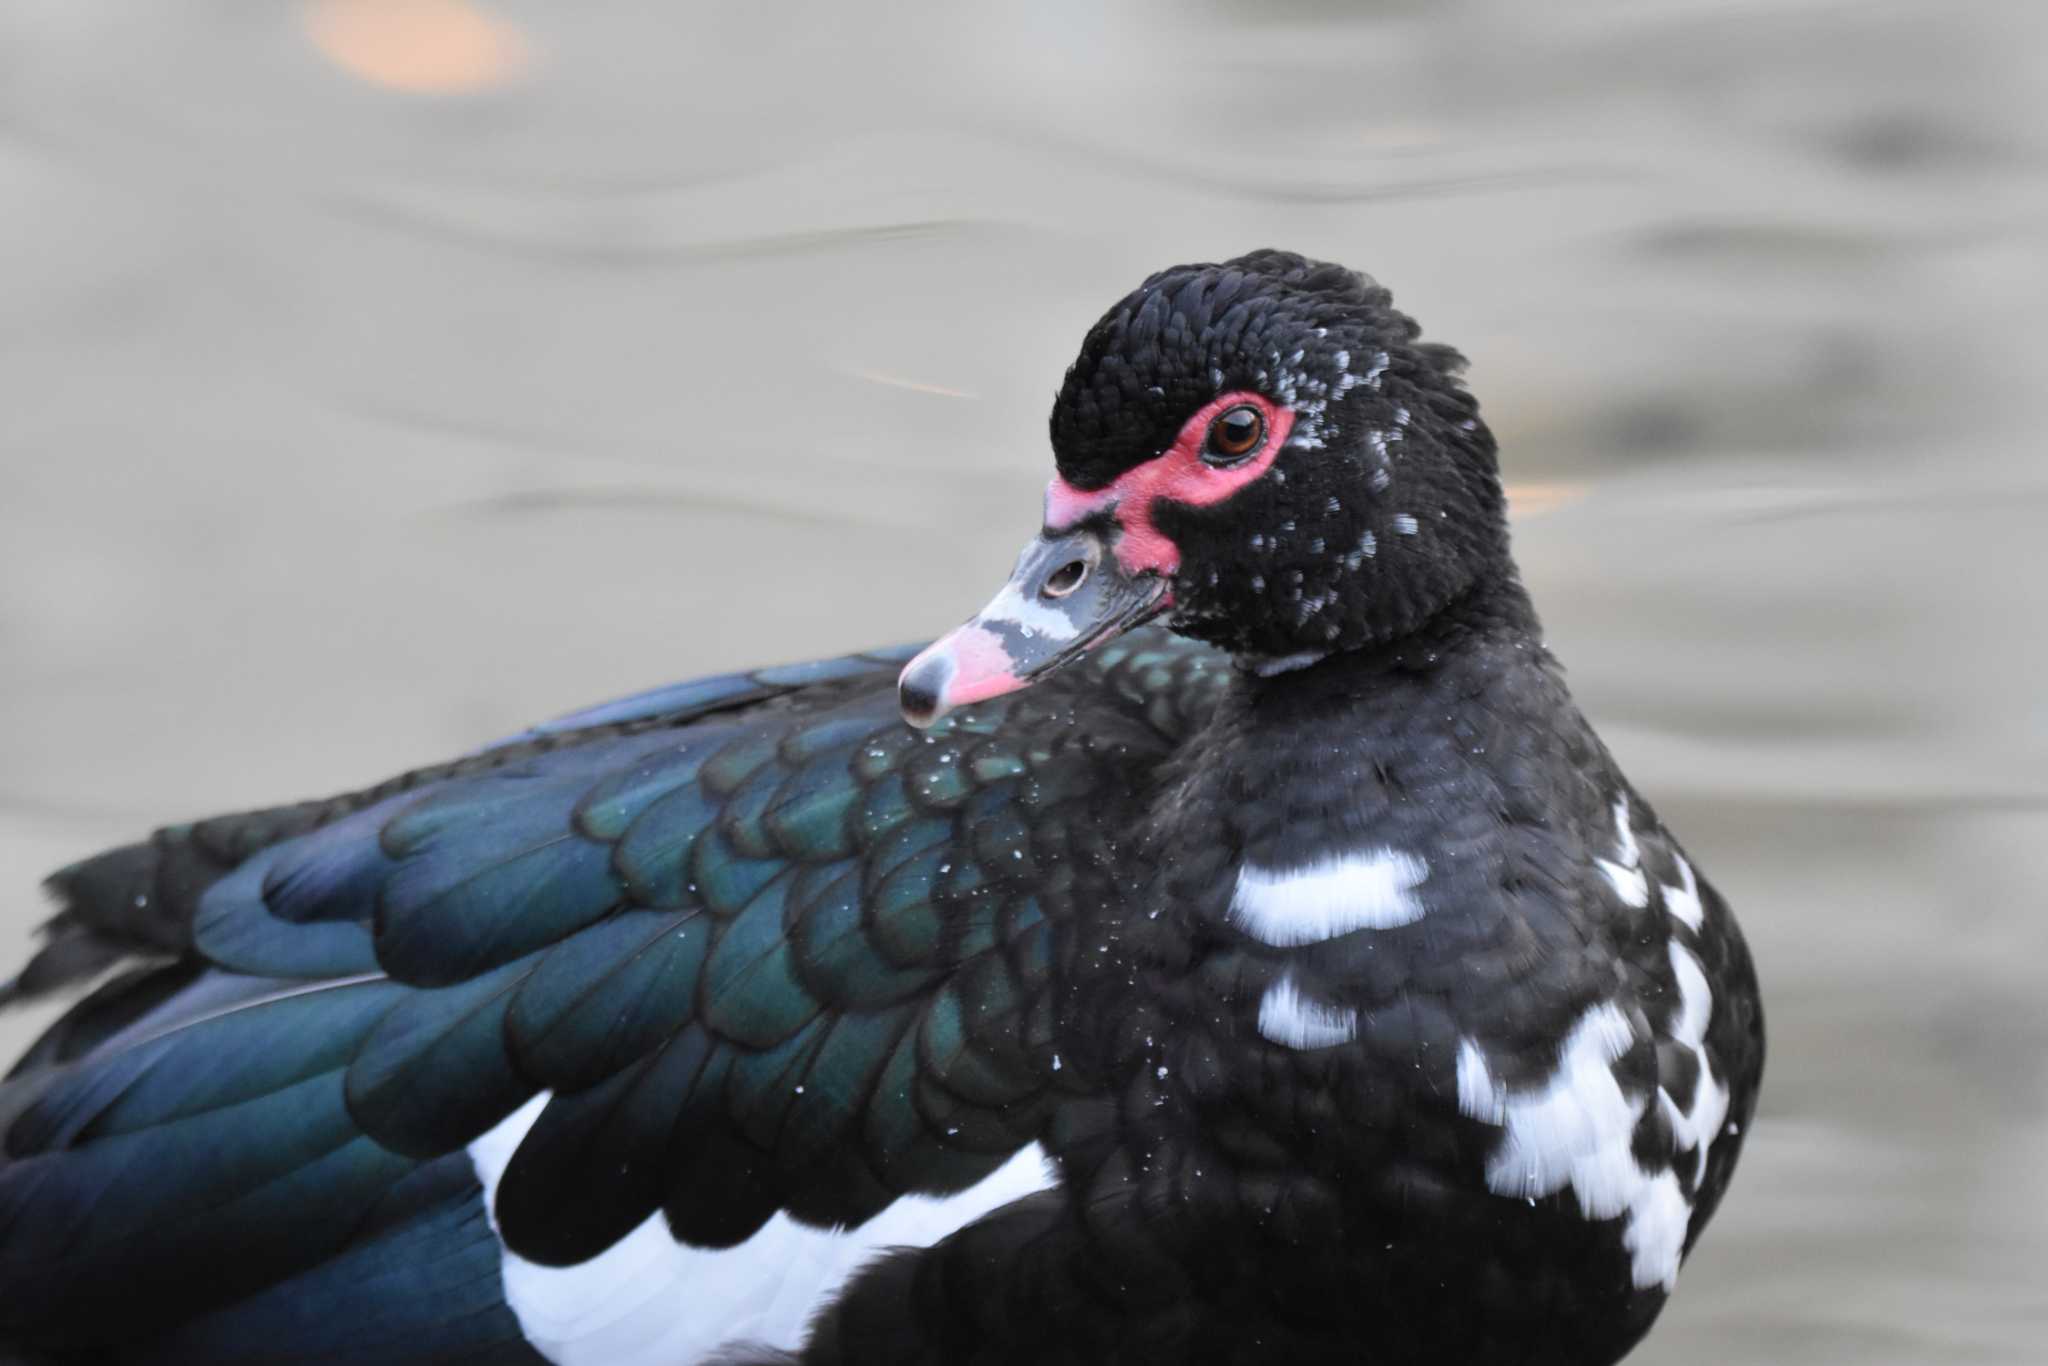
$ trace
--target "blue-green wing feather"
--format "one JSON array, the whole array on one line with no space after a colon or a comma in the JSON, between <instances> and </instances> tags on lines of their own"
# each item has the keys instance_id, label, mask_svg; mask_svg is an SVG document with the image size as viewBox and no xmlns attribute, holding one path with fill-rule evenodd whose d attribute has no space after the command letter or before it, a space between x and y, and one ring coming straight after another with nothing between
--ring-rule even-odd
<instances>
[{"instance_id":1,"label":"blue-green wing feather","mask_svg":"<svg viewBox=\"0 0 2048 1366\"><path fill-rule=\"evenodd\" d=\"M567 718L475 756L359 795L211 826L212 879L192 889L184 930L149 929L193 962L316 988L139 1033L103 1003L0 1100L9 1153L0 1170L0 1245L55 1306L32 1310L36 1322L76 1321L116 1284L88 1266L157 1275L159 1258L233 1257L257 1289L376 1239L352 1224L421 1161L462 1148L539 1091L550 1096L497 1187L499 1230L514 1249L543 1263L586 1259L660 1209L678 1236L709 1246L743 1240L778 1209L817 1223L859 1223L905 1192L960 1189L1040 1133L1053 1097L1051 976L1058 923L1111 859L1115 816L1208 703L1214 657L1143 631L1032 691L971 709L924 734L897 719L891 657L865 656L684 684ZM225 1301L181 1270L156 1276L198 1311ZM277 1231L297 1218L304 1237L287 1248Z\"/></svg>"}]
</instances>

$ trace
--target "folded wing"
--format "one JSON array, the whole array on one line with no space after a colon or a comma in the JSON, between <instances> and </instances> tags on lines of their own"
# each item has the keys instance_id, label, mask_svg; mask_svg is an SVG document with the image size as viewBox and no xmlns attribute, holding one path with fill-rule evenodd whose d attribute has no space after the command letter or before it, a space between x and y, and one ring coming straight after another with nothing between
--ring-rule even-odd
<instances>
[{"instance_id":1,"label":"folded wing","mask_svg":"<svg viewBox=\"0 0 2048 1366\"><path fill-rule=\"evenodd\" d=\"M741 1244L778 1213L809 1225L859 1225L907 1194L937 1195L974 1186L1034 1139L1063 1081L1052 1058L1057 927L1081 899L1113 894L1110 834L1207 696L1216 661L1199 649L1143 632L1037 690L966 711L931 732L912 732L896 715L893 659L873 656L692 684L600 709L360 796L240 819L278 832L177 890L185 907L124 942L116 918L75 899L58 924L172 960L103 987L37 1046L0 1093L0 1270L13 1287L0 1338L88 1341L116 1308L130 1327L181 1320L361 1247L415 1175L545 1097L496 1183L495 1233L525 1261L566 1266L597 1256L661 1210L675 1238L707 1249ZM115 896L171 863L193 826L157 839L157 865L126 849L59 875L59 891L107 885ZM215 824L212 844L232 846L234 826Z\"/></svg>"}]
</instances>

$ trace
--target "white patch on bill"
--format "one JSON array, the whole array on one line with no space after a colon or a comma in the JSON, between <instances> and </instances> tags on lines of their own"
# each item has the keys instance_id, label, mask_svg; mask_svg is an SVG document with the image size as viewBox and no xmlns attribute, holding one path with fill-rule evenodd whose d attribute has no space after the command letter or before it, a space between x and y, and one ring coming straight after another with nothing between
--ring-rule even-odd
<instances>
[{"instance_id":1,"label":"white patch on bill","mask_svg":"<svg viewBox=\"0 0 2048 1366\"><path fill-rule=\"evenodd\" d=\"M1613 810L1617 831L1618 860L1596 859L1597 864L1625 903L1631 907L1642 908L1648 905L1648 878L1640 866L1640 853L1633 831L1628 797L1624 792L1616 800Z\"/></svg>"},{"instance_id":2,"label":"white patch on bill","mask_svg":"<svg viewBox=\"0 0 2048 1366\"><path fill-rule=\"evenodd\" d=\"M1078 633L1078 626L1068 615L1025 597L1014 583L1008 583L986 606L978 616L981 621L1002 621L1016 626L1028 635L1040 636L1054 640L1070 640Z\"/></svg>"},{"instance_id":3,"label":"white patch on bill","mask_svg":"<svg viewBox=\"0 0 2048 1366\"><path fill-rule=\"evenodd\" d=\"M1303 995L1289 973L1283 973L1269 985L1261 1000L1257 1026L1260 1034L1270 1041L1297 1050L1315 1050L1349 1042L1357 1037L1358 1017L1356 1010L1318 1002Z\"/></svg>"},{"instance_id":4,"label":"white patch on bill","mask_svg":"<svg viewBox=\"0 0 2048 1366\"><path fill-rule=\"evenodd\" d=\"M1359 930L1392 928L1415 922L1426 912L1414 889L1428 877L1428 864L1420 858L1384 846L1354 853L1327 857L1302 867L1273 869L1247 863L1240 869L1230 909L1231 920L1258 941L1274 947L1293 947L1322 941Z\"/></svg>"},{"instance_id":5,"label":"white patch on bill","mask_svg":"<svg viewBox=\"0 0 2048 1366\"><path fill-rule=\"evenodd\" d=\"M1624 1093L1612 1067L1634 1044L1634 1030L1620 1009L1610 1002L1590 1007L1566 1037L1555 1073L1539 1090L1513 1094L1493 1077L1481 1050L1468 1039L1460 1048L1457 1083L1460 1111L1504 1129L1503 1141L1486 1166L1489 1189L1505 1197L1533 1200L1571 1189L1585 1218L1597 1220L1624 1218L1623 1241L1631 1256L1633 1283L1639 1288L1674 1285L1690 1212L1673 1173L1648 1174L1633 1157L1632 1136L1647 1104Z\"/></svg>"},{"instance_id":6,"label":"white patch on bill","mask_svg":"<svg viewBox=\"0 0 2048 1366\"><path fill-rule=\"evenodd\" d=\"M567 1268L538 1265L504 1249L502 1273L505 1295L527 1341L557 1366L643 1366L699 1360L728 1344L748 1341L791 1352L801 1346L810 1317L876 1253L890 1247L931 1245L985 1214L1058 1182L1041 1146L1032 1143L975 1186L948 1197L904 1196L856 1229L832 1230L809 1227L779 1212L747 1241L728 1249L700 1249L676 1242L659 1211L597 1257ZM489 1212L511 1156L549 1098L545 1091L469 1146Z\"/></svg>"}]
</instances>

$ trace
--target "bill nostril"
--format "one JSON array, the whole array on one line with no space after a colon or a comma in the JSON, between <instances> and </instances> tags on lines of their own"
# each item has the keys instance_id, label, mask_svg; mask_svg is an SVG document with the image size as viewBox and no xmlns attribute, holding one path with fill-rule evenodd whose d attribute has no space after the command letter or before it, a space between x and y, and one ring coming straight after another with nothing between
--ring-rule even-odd
<instances>
[{"instance_id":1,"label":"bill nostril","mask_svg":"<svg viewBox=\"0 0 2048 1366\"><path fill-rule=\"evenodd\" d=\"M1042 596L1055 599L1067 596L1077 589L1086 578L1089 568L1085 561L1077 559L1062 566L1047 577L1041 589Z\"/></svg>"}]
</instances>

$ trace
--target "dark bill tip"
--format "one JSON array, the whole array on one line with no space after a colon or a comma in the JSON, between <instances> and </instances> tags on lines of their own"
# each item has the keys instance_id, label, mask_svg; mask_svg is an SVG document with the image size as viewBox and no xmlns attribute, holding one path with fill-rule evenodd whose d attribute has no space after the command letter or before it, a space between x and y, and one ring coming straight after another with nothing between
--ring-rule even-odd
<instances>
[{"instance_id":1,"label":"dark bill tip","mask_svg":"<svg viewBox=\"0 0 2048 1366\"><path fill-rule=\"evenodd\" d=\"M942 713L942 698L944 683L940 666L944 661L930 658L928 650L906 667L899 679L899 704L904 719L913 727L924 729L935 723Z\"/></svg>"},{"instance_id":2,"label":"dark bill tip","mask_svg":"<svg viewBox=\"0 0 2048 1366\"><path fill-rule=\"evenodd\" d=\"M967 704L999 696L1025 686L1028 678L1020 674L1017 663L1000 636L975 618L926 648L907 665L899 677L899 705L907 723L925 729L945 714Z\"/></svg>"}]
</instances>

